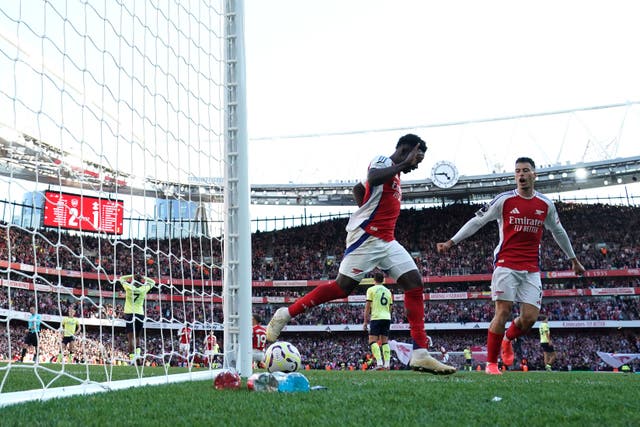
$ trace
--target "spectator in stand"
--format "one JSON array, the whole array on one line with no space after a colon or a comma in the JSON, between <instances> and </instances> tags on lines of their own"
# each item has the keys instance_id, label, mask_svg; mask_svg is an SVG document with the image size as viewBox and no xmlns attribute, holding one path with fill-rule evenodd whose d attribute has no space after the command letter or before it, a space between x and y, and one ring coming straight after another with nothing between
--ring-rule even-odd
<instances>
[{"instance_id":1,"label":"spectator in stand","mask_svg":"<svg viewBox=\"0 0 640 427\"><path fill-rule=\"evenodd\" d=\"M416 170L424 158L427 147L425 142L416 135L408 134L399 139L394 153L390 156L376 156L369 165L366 183L354 186L353 192L359 209L352 214L347 225L347 248L339 268L339 273L335 281L317 287L290 306L278 309L267 326L267 339L272 342L277 339L283 327L294 317L313 307L335 299L344 298L351 294L368 272L378 267L386 271L404 290L404 301L414 346L410 364L413 369L436 374L455 374L455 368L441 363L428 354L424 318L423 285L419 271L413 259L406 249L395 240L395 225L400 214L401 190L401 174Z\"/></svg>"},{"instance_id":2,"label":"spectator in stand","mask_svg":"<svg viewBox=\"0 0 640 427\"><path fill-rule=\"evenodd\" d=\"M0 258L23 264L41 266L61 269L66 286L101 289L100 281L75 278L64 275L65 270L76 271L94 271L99 268L119 274L145 269L150 277L167 275L220 280L220 269L207 267L203 257L211 255L214 260L220 257L220 248L208 240L191 239L189 244L192 249L189 257L174 256L181 252L181 239L149 241L133 239L112 240L86 236L79 237L55 230L38 230L38 234L16 227L0 228ZM254 278L266 277L264 257L271 257L272 279L284 279L316 280L336 276L341 257L345 219L336 218L307 226L253 234L252 244L254 259ZM637 247L640 212L640 207L597 204L582 205L558 202L556 206L565 226L576 233L571 235L577 256L587 269L611 269L640 268L640 252ZM464 244L469 250L463 253L453 250L448 257L421 251L440 235L454 234L455 230L451 225L462 222L479 208L473 205L454 204L443 208L430 208L419 210L402 210L399 221L404 225L396 231L396 239L403 242L410 251L419 253L415 258L420 274L424 276L488 273L493 272L490 230L481 230ZM565 268L562 251L549 244L550 237L543 236L540 261L542 271L551 271ZM114 255L114 250L120 243L132 248L130 253ZM78 257L69 248L83 247L85 253L96 254ZM578 281L573 280L569 283L578 287L589 287L591 280ZM150 250L158 254L153 263L148 263ZM600 252L601 243L606 243L606 257ZM47 275L42 275L37 280L40 284ZM333 261L327 265L327 257L332 257ZM614 281L608 280L607 286L613 286ZM38 307L40 314L57 314L44 312ZM599 227L604 222L610 227ZM33 245L39 248L34 254ZM56 278L48 278L54 283Z\"/></svg>"},{"instance_id":3,"label":"spectator in stand","mask_svg":"<svg viewBox=\"0 0 640 427\"><path fill-rule=\"evenodd\" d=\"M391 319L391 313L393 301L393 296L391 292L384 284L384 274L377 271L374 275L374 285L368 288L366 298L363 327L365 332L369 329L369 346L376 363L375 370L389 370L390 366L391 350L388 342Z\"/></svg>"},{"instance_id":4,"label":"spectator in stand","mask_svg":"<svg viewBox=\"0 0 640 427\"><path fill-rule=\"evenodd\" d=\"M492 276L492 299L495 303L495 314L488 329L486 374L501 375L498 365L498 354L501 350L503 363L510 367L515 359L510 341L528 332L537 320L542 298L542 287L539 269L539 249L544 226L551 231L557 243L571 262L575 275L582 275L585 269L577 259L567 234L560 222L555 206L552 201L534 190L534 184L536 177L534 160L523 156L515 161L515 173L516 189L499 195L483 208L470 220L448 241L437 243L438 252L448 251L452 246L471 236L490 221L496 220L500 228L500 241L495 251L495 263L496 267ZM514 301L520 301L520 315L514 319L505 335L505 324L511 316Z\"/></svg>"}]
</instances>

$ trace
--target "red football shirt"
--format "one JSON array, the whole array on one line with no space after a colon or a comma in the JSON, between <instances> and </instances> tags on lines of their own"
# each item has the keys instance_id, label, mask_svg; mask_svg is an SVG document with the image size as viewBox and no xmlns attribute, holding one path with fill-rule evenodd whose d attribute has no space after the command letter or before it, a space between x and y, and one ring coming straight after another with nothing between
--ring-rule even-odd
<instances>
[{"instance_id":1,"label":"red football shirt","mask_svg":"<svg viewBox=\"0 0 640 427\"><path fill-rule=\"evenodd\" d=\"M192 329L188 327L184 327L180 330L179 335L179 342L182 344L186 344L190 343L190 341Z\"/></svg>"},{"instance_id":2,"label":"red football shirt","mask_svg":"<svg viewBox=\"0 0 640 427\"><path fill-rule=\"evenodd\" d=\"M253 325L253 348L260 351L264 351L266 346L267 339L266 334L266 328L261 325Z\"/></svg>"}]
</instances>

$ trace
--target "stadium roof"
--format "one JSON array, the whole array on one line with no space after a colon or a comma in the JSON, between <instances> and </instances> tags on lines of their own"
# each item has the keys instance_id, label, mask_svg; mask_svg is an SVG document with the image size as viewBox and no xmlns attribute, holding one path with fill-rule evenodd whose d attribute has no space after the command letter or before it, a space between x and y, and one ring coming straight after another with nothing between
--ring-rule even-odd
<instances>
[{"instance_id":1,"label":"stadium roof","mask_svg":"<svg viewBox=\"0 0 640 427\"><path fill-rule=\"evenodd\" d=\"M74 188L90 189L99 193L124 194L156 198L182 199L200 202L221 202L223 195L223 182L165 182L149 178L139 179L131 175L91 161L85 161L75 158L70 154L28 135L19 133L9 135L5 132L0 138L0 174L14 178ZM556 193L597 188L612 185L635 183L640 177L640 156L539 168L536 188L545 193ZM403 182L403 202L411 204L430 204L451 201L461 201L470 202L487 199L498 193L515 188L513 172L470 176L461 176L457 184L447 189L439 188L429 179ZM251 198L253 204L319 206L352 206L354 202L351 191L354 182L314 184L263 184L251 186Z\"/></svg>"}]
</instances>

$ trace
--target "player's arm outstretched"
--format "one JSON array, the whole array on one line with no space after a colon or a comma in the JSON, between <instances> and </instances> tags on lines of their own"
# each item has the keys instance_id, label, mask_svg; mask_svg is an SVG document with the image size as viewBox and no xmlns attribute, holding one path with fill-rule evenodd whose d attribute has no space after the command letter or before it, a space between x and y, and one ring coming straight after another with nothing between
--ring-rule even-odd
<instances>
[{"instance_id":1,"label":"player's arm outstretched","mask_svg":"<svg viewBox=\"0 0 640 427\"><path fill-rule=\"evenodd\" d=\"M499 207L498 203L492 203L484 206L476 212L475 216L465 223L452 238L444 242L438 242L436 245L437 252L442 253L448 251L451 247L474 234L490 221L497 219L499 212Z\"/></svg>"}]
</instances>

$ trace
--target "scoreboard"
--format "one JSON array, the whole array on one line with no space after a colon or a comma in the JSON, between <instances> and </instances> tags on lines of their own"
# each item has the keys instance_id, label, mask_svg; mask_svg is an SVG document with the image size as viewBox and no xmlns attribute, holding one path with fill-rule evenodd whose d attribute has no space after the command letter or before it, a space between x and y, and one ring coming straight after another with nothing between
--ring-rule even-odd
<instances>
[{"instance_id":1,"label":"scoreboard","mask_svg":"<svg viewBox=\"0 0 640 427\"><path fill-rule=\"evenodd\" d=\"M120 200L112 200L61 192L45 191L44 216L43 222L44 226L92 232L101 232L120 235L123 233L123 211L124 203Z\"/></svg>"}]
</instances>

